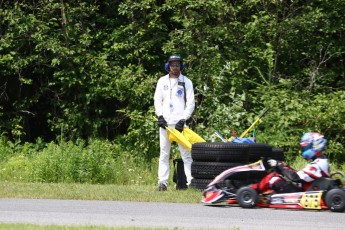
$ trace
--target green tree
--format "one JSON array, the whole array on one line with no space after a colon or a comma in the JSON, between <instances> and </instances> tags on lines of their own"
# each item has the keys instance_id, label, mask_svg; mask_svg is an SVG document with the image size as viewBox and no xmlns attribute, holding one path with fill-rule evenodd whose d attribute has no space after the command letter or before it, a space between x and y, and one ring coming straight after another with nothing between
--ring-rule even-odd
<instances>
[{"instance_id":1,"label":"green tree","mask_svg":"<svg viewBox=\"0 0 345 230\"><path fill-rule=\"evenodd\" d=\"M70 139L106 138L112 140L117 139L130 151L146 158L154 158L158 153L157 134L153 109L153 95L156 82L164 73L164 64L169 54L180 53L184 58L186 66L185 74L193 80L197 99L197 105L193 118L192 128L209 140L215 129L230 137L232 128L240 132L250 125L256 115L266 107L270 107L269 116L283 121L268 122L269 126L280 124L274 132L260 125L262 137L272 136L264 140L281 145L279 138L291 137L296 138L303 129L317 129L326 133L338 143L344 140L335 133L343 133L342 110L335 109L335 101L344 91L344 17L345 2L341 0L291 1L263 0L228 1L222 0L154 0L98 1L94 0L80 1L49 0L35 1L0 1L0 132L13 140L32 141L39 137L49 141L59 137ZM324 119L313 122L307 116L307 109L297 110L299 102L307 108L314 100L312 118L320 108L331 104L334 112L322 112ZM294 114L277 109L282 106L294 108ZM336 152L343 152L343 146L335 144ZM293 141L287 141L286 148L292 148ZM290 120L301 124L291 126ZM324 126L316 126L321 121ZM301 100L307 97L307 103Z\"/></svg>"}]
</instances>

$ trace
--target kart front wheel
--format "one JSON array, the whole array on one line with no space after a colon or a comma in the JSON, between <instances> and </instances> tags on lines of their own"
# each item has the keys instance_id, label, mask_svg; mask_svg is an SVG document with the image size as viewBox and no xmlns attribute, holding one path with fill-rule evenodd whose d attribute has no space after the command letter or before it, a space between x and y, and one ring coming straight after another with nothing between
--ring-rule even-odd
<instances>
[{"instance_id":1,"label":"kart front wheel","mask_svg":"<svg viewBox=\"0 0 345 230\"><path fill-rule=\"evenodd\" d=\"M333 212L344 212L345 208L345 191L340 189L333 189L329 191L328 191L325 198L325 202L328 208Z\"/></svg>"},{"instance_id":2,"label":"kart front wheel","mask_svg":"<svg viewBox=\"0 0 345 230\"><path fill-rule=\"evenodd\" d=\"M258 197L256 190L250 187L243 187L239 189L236 194L236 199L239 205L243 208L252 208L256 206L256 204Z\"/></svg>"}]
</instances>

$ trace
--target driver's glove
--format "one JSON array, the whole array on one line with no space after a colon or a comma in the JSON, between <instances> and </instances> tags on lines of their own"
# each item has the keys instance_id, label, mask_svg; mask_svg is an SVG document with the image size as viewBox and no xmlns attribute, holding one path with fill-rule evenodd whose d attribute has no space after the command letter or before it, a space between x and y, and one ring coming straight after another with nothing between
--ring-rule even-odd
<instances>
[{"instance_id":1,"label":"driver's glove","mask_svg":"<svg viewBox=\"0 0 345 230\"><path fill-rule=\"evenodd\" d=\"M166 121L162 115L158 117L158 122L157 123L159 127L166 129L167 125L168 126Z\"/></svg>"},{"instance_id":2,"label":"driver's glove","mask_svg":"<svg viewBox=\"0 0 345 230\"><path fill-rule=\"evenodd\" d=\"M273 159L269 159L267 162L269 166L270 165L272 167L276 167L278 163L277 161Z\"/></svg>"},{"instance_id":3,"label":"driver's glove","mask_svg":"<svg viewBox=\"0 0 345 230\"><path fill-rule=\"evenodd\" d=\"M185 126L186 120L185 119L181 119L181 121L180 119L176 125L175 124L175 129L179 131L180 132L184 131L183 130L184 124Z\"/></svg>"}]
</instances>

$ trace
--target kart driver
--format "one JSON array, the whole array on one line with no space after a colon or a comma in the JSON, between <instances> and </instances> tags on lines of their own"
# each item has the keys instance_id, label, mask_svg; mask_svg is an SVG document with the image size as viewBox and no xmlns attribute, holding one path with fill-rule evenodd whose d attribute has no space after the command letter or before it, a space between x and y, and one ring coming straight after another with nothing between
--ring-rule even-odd
<instances>
[{"instance_id":1,"label":"kart driver","mask_svg":"<svg viewBox=\"0 0 345 230\"><path fill-rule=\"evenodd\" d=\"M302 149L302 155L305 160L314 160L307 164L302 170L298 171L291 168L283 162L274 160L275 159L268 160L268 164L275 169L275 171L265 176L259 183L251 185L252 188L256 189L259 194L270 189L274 190L276 193L280 193L299 192L307 190L310 186L314 180L323 177L330 177L329 164L327 159L324 153L327 143L327 141L322 134L315 132L308 132L303 135L300 142L300 145ZM292 182L298 183L298 185L291 183Z\"/></svg>"},{"instance_id":2,"label":"kart driver","mask_svg":"<svg viewBox=\"0 0 345 230\"><path fill-rule=\"evenodd\" d=\"M182 132L187 119L191 117L195 107L194 91L192 81L180 73L184 68L183 61L180 55L174 54L169 57L168 61L165 65L165 68L169 73L158 80L154 96L154 105L156 114L158 117L160 148L160 153L158 171L158 191L167 191L169 175L169 163L171 144L168 138L166 127L172 129L174 128L179 131ZM178 144L182 159L184 163L184 169L187 181L187 187L191 182L192 178L191 171L191 167L192 161L191 152L182 145Z\"/></svg>"}]
</instances>

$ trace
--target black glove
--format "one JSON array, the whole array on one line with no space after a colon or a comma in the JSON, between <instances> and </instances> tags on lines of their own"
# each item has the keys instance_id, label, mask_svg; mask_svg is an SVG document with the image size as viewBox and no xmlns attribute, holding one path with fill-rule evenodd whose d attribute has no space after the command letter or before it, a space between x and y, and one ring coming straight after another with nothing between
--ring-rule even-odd
<instances>
[{"instance_id":1,"label":"black glove","mask_svg":"<svg viewBox=\"0 0 345 230\"><path fill-rule=\"evenodd\" d=\"M166 129L167 125L168 126L166 121L162 115L158 117L158 122L157 122L159 127Z\"/></svg>"},{"instance_id":2,"label":"black glove","mask_svg":"<svg viewBox=\"0 0 345 230\"><path fill-rule=\"evenodd\" d=\"M180 119L182 120L179 120L175 127L175 129L179 131L180 132L184 131L183 130L184 125L186 121L185 119Z\"/></svg>"}]
</instances>

